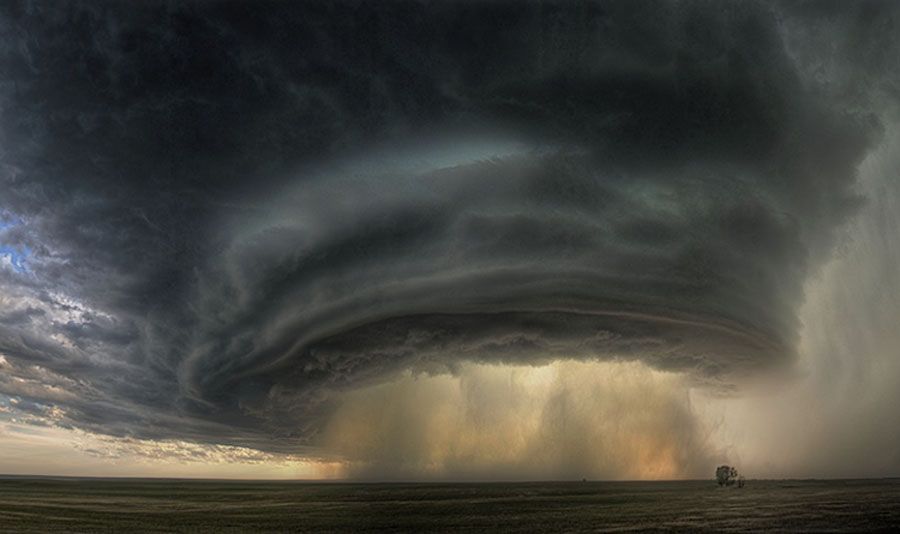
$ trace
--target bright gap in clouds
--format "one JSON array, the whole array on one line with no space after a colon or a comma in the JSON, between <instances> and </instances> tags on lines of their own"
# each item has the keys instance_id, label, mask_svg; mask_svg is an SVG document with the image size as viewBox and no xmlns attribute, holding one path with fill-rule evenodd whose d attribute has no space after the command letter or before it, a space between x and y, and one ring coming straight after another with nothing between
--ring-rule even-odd
<instances>
[{"instance_id":1,"label":"bright gap in clouds","mask_svg":"<svg viewBox=\"0 0 900 534\"><path fill-rule=\"evenodd\" d=\"M22 273L27 272L27 260L31 256L32 252L30 248L26 246L18 246L7 243L4 235L8 230L13 229L21 224L21 221L14 219L6 219L0 218L0 268L6 268L18 273Z\"/></svg>"},{"instance_id":2,"label":"bright gap in clouds","mask_svg":"<svg viewBox=\"0 0 900 534\"><path fill-rule=\"evenodd\" d=\"M0 405L0 470L7 475L30 475L36 473L55 476L148 477L255 479L330 479L342 472L339 464L333 462L307 459L293 456L268 454L246 448L199 444L175 440L145 440L104 436L68 428L43 425L32 419L18 420L9 417L9 409Z\"/></svg>"}]
</instances>

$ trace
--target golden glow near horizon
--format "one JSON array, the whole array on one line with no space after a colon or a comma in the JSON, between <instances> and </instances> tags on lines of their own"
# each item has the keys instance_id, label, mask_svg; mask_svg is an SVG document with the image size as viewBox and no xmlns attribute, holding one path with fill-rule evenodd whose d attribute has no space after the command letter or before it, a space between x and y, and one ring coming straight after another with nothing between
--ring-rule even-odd
<instances>
[{"instance_id":1,"label":"golden glow near horizon","mask_svg":"<svg viewBox=\"0 0 900 534\"><path fill-rule=\"evenodd\" d=\"M176 440L144 440L104 436L66 428L41 426L13 421L0 422L0 474L25 475L159 477L261 479L323 479L332 478L341 472L337 464L290 456L268 454L246 448L215 445L205 445Z\"/></svg>"},{"instance_id":2,"label":"golden glow near horizon","mask_svg":"<svg viewBox=\"0 0 900 534\"><path fill-rule=\"evenodd\" d=\"M559 361L542 367L467 364L454 376L404 375L398 380L349 393L326 429L325 446L346 459L347 475L377 478L432 478L551 479L555 478L664 479L702 477L716 458L707 443L696 440L701 435L682 376L658 371L636 362L589 362Z\"/></svg>"},{"instance_id":3,"label":"golden glow near horizon","mask_svg":"<svg viewBox=\"0 0 900 534\"><path fill-rule=\"evenodd\" d=\"M238 447L198 444L172 440L159 441L108 437L52 426L36 426L9 418L0 425L0 472L11 474L38 473L64 475L303 479L356 478L425 479L553 479L557 478L664 479L702 476L713 461L708 444L696 442L697 424L681 375L657 371L637 362L586 362L560 361L542 367L464 364L455 375L402 374L394 380L346 394L325 429L321 450L336 457L334 461L270 454Z\"/></svg>"}]
</instances>

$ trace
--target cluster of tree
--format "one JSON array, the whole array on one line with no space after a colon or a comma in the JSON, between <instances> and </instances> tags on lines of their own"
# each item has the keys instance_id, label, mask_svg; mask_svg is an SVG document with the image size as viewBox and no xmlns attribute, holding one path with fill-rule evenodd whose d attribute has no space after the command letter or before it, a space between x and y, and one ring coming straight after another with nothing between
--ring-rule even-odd
<instances>
[{"instance_id":1,"label":"cluster of tree","mask_svg":"<svg viewBox=\"0 0 900 534\"><path fill-rule=\"evenodd\" d=\"M720 486L732 486L736 484L739 488L744 486L744 478L738 474L736 468L726 465L721 465L716 470L716 480Z\"/></svg>"}]
</instances>

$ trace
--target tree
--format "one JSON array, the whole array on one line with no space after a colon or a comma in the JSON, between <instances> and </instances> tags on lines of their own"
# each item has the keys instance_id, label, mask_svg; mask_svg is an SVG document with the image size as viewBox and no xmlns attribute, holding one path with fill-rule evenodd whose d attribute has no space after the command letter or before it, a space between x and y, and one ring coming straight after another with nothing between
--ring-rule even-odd
<instances>
[{"instance_id":1,"label":"tree","mask_svg":"<svg viewBox=\"0 0 900 534\"><path fill-rule=\"evenodd\" d=\"M736 468L726 465L721 465L716 470L716 480L720 486L732 486L736 482L738 475Z\"/></svg>"}]
</instances>

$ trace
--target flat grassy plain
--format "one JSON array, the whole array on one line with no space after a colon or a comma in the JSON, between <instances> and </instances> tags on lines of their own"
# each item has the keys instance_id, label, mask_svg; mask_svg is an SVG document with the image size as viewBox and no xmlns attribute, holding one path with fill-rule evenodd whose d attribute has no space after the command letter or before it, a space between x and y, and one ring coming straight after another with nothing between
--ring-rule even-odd
<instances>
[{"instance_id":1,"label":"flat grassy plain","mask_svg":"<svg viewBox=\"0 0 900 534\"><path fill-rule=\"evenodd\" d=\"M758 481L749 481L744 489L720 489L711 481L647 482L556 482L534 483L385 484L60 478L0 477L0 532L236 532L253 531L284 532L448 531L563 532L610 530L819 531L896 530L900 525L900 480Z\"/></svg>"}]
</instances>

